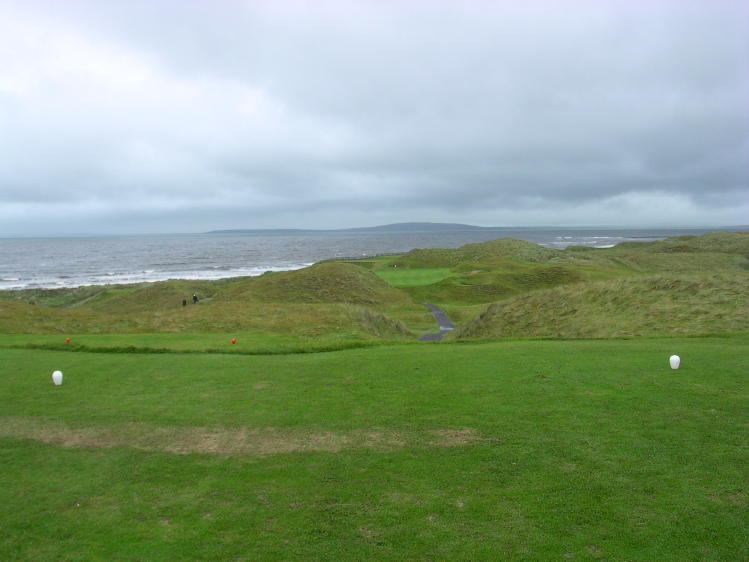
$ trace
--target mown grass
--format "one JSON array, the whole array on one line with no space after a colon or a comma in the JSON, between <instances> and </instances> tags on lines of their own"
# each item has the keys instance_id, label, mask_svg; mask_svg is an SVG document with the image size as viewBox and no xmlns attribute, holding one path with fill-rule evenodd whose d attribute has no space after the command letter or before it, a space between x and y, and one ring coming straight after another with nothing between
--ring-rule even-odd
<instances>
[{"instance_id":1,"label":"mown grass","mask_svg":"<svg viewBox=\"0 0 749 562\"><path fill-rule=\"evenodd\" d=\"M372 337L364 337L353 333L327 334L317 337L307 337L290 334L257 331L259 332L238 332L225 334L213 333L148 333L126 334L7 334L2 336L0 348L35 349L80 352L96 351L115 353L177 353L181 352L255 354L283 354L323 352L395 343Z\"/></svg>"},{"instance_id":2,"label":"mown grass","mask_svg":"<svg viewBox=\"0 0 749 562\"><path fill-rule=\"evenodd\" d=\"M350 560L517 559L738 560L749 558L747 528L749 446L747 333L749 313L748 235L719 233L601 250L551 250L518 240L501 240L450 250L424 250L345 263L327 262L304 270L216 282L173 281L151 284L0 294L0 493L0 559L248 559ZM456 336L505 339L498 342L416 343L414 337L435 327L421 300L439 303L464 327ZM669 336L661 339L528 341L518 337L585 338L640 335ZM52 387L49 374L58 368L66 373L63 387ZM673 372L666 363L672 352L682 355L683 368ZM203 299L200 305L180 306L194 292ZM681 333L723 333L699 338L672 337Z\"/></svg>"},{"instance_id":3,"label":"mown grass","mask_svg":"<svg viewBox=\"0 0 749 562\"><path fill-rule=\"evenodd\" d=\"M449 268L429 268L407 269L399 269L395 268L380 268L376 270L376 274L382 279L392 286L402 288L429 285L436 283L452 275Z\"/></svg>"},{"instance_id":4,"label":"mown grass","mask_svg":"<svg viewBox=\"0 0 749 562\"><path fill-rule=\"evenodd\" d=\"M719 338L575 341L512 341L481 344L402 345L310 355L252 356L197 354L112 354L0 349L0 463L0 528L0 556L4 559L300 559L393 560L472 559L740 560L749 556L746 520L749 473L746 334ZM63 387L52 387L49 374L56 368L65 372ZM670 353L682 355L682 369L672 372L667 363Z\"/></svg>"}]
</instances>

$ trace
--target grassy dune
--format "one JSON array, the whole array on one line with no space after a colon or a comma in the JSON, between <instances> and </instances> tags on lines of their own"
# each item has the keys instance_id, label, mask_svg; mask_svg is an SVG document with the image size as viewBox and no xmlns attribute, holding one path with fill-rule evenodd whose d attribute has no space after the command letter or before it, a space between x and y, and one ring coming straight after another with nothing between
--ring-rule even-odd
<instances>
[{"instance_id":1,"label":"grassy dune","mask_svg":"<svg viewBox=\"0 0 749 562\"><path fill-rule=\"evenodd\" d=\"M665 275L638 277L560 287L526 294L491 305L484 312L451 335L457 338L531 337L559 337L564 338L642 336L678 334L699 334L742 331L747 330L749 317L749 275L740 273L719 273L715 274Z\"/></svg>"},{"instance_id":2,"label":"grassy dune","mask_svg":"<svg viewBox=\"0 0 749 562\"><path fill-rule=\"evenodd\" d=\"M0 302L0 324L4 333L17 334L58 334L62 335L119 333L126 334L153 333L212 333L223 334L254 333L259 337L263 335L273 338L289 336L301 344L318 342L324 346L332 341L348 339L354 341L376 338L396 339L413 336L403 323L375 310L360 306L341 304L313 304L307 305L260 303L214 303L151 313L110 314L78 309L57 309L12 302Z\"/></svg>"},{"instance_id":3,"label":"grassy dune","mask_svg":"<svg viewBox=\"0 0 749 562\"><path fill-rule=\"evenodd\" d=\"M51 291L49 295L39 291L9 292L0 301L0 327L4 333L152 333L156 332L209 333L251 332L271 334L272 339L287 335L309 339L317 339L323 348L335 340L348 339L352 341L375 338L396 339L413 336L401 319L408 319L412 326L430 326L430 317L423 307L411 301L408 296L365 269L348 264L324 263L303 270L270 274L261 277L198 283L178 280L130 286L88 288ZM201 304L193 306L190 297L195 292L201 297ZM190 304L184 308L181 303L187 297Z\"/></svg>"},{"instance_id":4,"label":"grassy dune","mask_svg":"<svg viewBox=\"0 0 749 562\"><path fill-rule=\"evenodd\" d=\"M301 303L347 303L381 307L396 304L408 304L407 296L383 281L376 275L364 268L346 263L325 262L300 270L267 274L242 285L235 285L216 296L220 300L236 300L240 298L256 299L266 302Z\"/></svg>"},{"instance_id":5,"label":"grassy dune","mask_svg":"<svg viewBox=\"0 0 749 562\"><path fill-rule=\"evenodd\" d=\"M670 309L667 305L680 290L665 288L661 293L653 292L635 278L664 273L676 283L680 279L689 287L694 274L726 273L725 283L744 285L749 271L749 233L713 233L708 235L679 237L657 242L627 243L608 249L575 248L553 250L520 240L503 239L451 249L414 250L401 255L323 263L296 271L271 273L258 277L206 282L176 280L148 284L39 291L0 291L0 331L7 333L255 333L254 340L264 333L276 340L288 335L301 339L314 339L325 349L331 341L412 338L436 328L430 313L419 303L430 302L445 307L464 328L456 334L462 337L543 336L571 337L628 334L725 332L745 329L746 311L741 305L724 311L720 304L727 298L720 281L707 281L693 296L682 295ZM180 304L195 292L202 298L199 306ZM661 303L645 300L644 295L666 299ZM483 305L492 305L485 314Z\"/></svg>"}]
</instances>

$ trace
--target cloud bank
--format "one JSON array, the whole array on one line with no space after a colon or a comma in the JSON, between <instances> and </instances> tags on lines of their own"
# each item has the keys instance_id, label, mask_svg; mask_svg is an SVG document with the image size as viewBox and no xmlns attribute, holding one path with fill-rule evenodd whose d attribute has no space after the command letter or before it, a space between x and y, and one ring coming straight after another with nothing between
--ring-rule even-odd
<instances>
[{"instance_id":1,"label":"cloud bank","mask_svg":"<svg viewBox=\"0 0 749 562\"><path fill-rule=\"evenodd\" d=\"M749 223L749 9L745 2L633 1L440 2L289 2L79 1L55 2L9 0L0 7L0 234L186 232L223 228L303 227L336 228L404 221L446 221L501 226L534 225L728 225Z\"/></svg>"}]
</instances>

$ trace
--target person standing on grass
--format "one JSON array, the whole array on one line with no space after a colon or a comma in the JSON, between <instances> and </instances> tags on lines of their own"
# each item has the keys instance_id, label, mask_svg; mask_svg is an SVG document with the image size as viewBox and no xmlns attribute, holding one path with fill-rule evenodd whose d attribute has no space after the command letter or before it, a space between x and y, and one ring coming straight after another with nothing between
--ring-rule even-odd
<instances>
[{"instance_id":1,"label":"person standing on grass","mask_svg":"<svg viewBox=\"0 0 749 562\"><path fill-rule=\"evenodd\" d=\"M193 304L198 304L199 300L199 299L197 295L198 294L194 294L192 298L193 300Z\"/></svg>"}]
</instances>

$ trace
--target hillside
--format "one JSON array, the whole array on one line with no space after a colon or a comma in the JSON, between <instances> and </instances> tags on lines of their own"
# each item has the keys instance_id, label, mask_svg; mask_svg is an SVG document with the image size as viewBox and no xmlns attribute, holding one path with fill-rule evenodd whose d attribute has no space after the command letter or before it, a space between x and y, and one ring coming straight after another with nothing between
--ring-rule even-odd
<instances>
[{"instance_id":1,"label":"hillside","mask_svg":"<svg viewBox=\"0 0 749 562\"><path fill-rule=\"evenodd\" d=\"M424 308L412 302L406 294L390 286L371 272L357 266L330 262L299 270L269 274L256 278L242 278L212 282L200 282L177 280L128 286L63 289L51 291L24 291L6 292L0 300L0 330L5 333L77 334L88 333L223 333L243 331L294 336L299 338L357 340L372 338L398 339L413 336L402 320L409 320L409 325L417 326L430 318ZM200 305L193 305L190 298L194 292L201 297ZM182 306L182 299L188 299L188 306Z\"/></svg>"},{"instance_id":2,"label":"hillside","mask_svg":"<svg viewBox=\"0 0 749 562\"><path fill-rule=\"evenodd\" d=\"M749 269L749 233L732 232L678 237L656 242L625 243L605 250L579 246L560 251L517 239L501 239L449 249L416 249L401 255L321 263L299 270L209 282L182 280L126 285L0 292L0 331L7 333L223 333L236 331L352 341L369 338L408 338L434 330L434 319L421 303L428 302L444 306L463 327L454 337L523 337L527 336L590 337L620 335L721 332L747 329L746 307L730 291L746 285ZM192 293L201 298L199 306L191 305ZM191 304L183 308L183 298Z\"/></svg>"},{"instance_id":3,"label":"hillside","mask_svg":"<svg viewBox=\"0 0 749 562\"><path fill-rule=\"evenodd\" d=\"M216 300L235 300L245 298L277 303L344 303L379 307L396 304L406 304L409 298L399 290L390 286L369 270L346 263L324 262L300 270L272 273L248 280L241 284L236 284L217 296Z\"/></svg>"},{"instance_id":4,"label":"hillside","mask_svg":"<svg viewBox=\"0 0 749 562\"><path fill-rule=\"evenodd\" d=\"M662 253L690 253L713 252L736 254L749 258L749 232L712 232L700 236L690 235L673 237L658 241L648 242L625 242L616 246L617 250L632 249Z\"/></svg>"},{"instance_id":5,"label":"hillside","mask_svg":"<svg viewBox=\"0 0 749 562\"><path fill-rule=\"evenodd\" d=\"M528 241L509 238L503 238L480 243L468 244L456 249L416 249L403 254L393 261L393 265L402 268L435 267L456 266L460 264L482 262L486 265L490 265L492 261L512 259L523 261L540 263L564 259L564 253L559 250L548 249Z\"/></svg>"},{"instance_id":6,"label":"hillside","mask_svg":"<svg viewBox=\"0 0 749 562\"><path fill-rule=\"evenodd\" d=\"M398 270L402 276L413 275L412 271L449 267L449 274L433 283L404 288L416 302L428 301L444 304L454 303L467 305L492 302L537 289L591 280L612 278L634 273L616 263L577 257L565 251L547 248L527 241L514 239L499 239L481 243L469 244L456 249L421 249L411 251L393 259L389 266L387 277L395 277Z\"/></svg>"},{"instance_id":7,"label":"hillside","mask_svg":"<svg viewBox=\"0 0 749 562\"><path fill-rule=\"evenodd\" d=\"M709 272L721 270L738 271L749 271L749 232L716 232L698 236L680 236L652 242L625 242L608 249L593 249L585 247L569 247L564 252L578 263L591 263L603 266L621 266L636 272Z\"/></svg>"},{"instance_id":8,"label":"hillside","mask_svg":"<svg viewBox=\"0 0 749 562\"><path fill-rule=\"evenodd\" d=\"M663 272L671 274L727 271L738 272L749 270L749 233L723 232L697 236L682 236L656 242L629 242L610 248L572 247L562 250L551 249L526 241L507 238L466 245L456 249L417 249L393 258L387 264L378 264L375 271L390 282L402 287L417 302L427 301L443 304L471 305L494 302L532 291L576 283L581 283ZM418 278L418 271L425 272L422 278L437 277L432 283L412 284L400 281Z\"/></svg>"},{"instance_id":9,"label":"hillside","mask_svg":"<svg viewBox=\"0 0 749 562\"><path fill-rule=\"evenodd\" d=\"M582 284L532 292L490 305L485 312L455 332L452 337L460 339L474 338L524 337L587 338L697 334L745 331L749 325L749 275L738 273L645 276Z\"/></svg>"}]
</instances>

